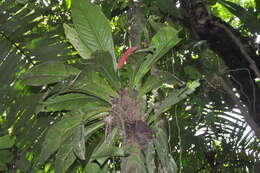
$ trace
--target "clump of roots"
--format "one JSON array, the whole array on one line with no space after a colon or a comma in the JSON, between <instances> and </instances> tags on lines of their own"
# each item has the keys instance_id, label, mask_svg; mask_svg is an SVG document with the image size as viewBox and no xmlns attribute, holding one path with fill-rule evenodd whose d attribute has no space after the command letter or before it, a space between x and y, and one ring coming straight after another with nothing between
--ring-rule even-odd
<instances>
[{"instance_id":1,"label":"clump of roots","mask_svg":"<svg viewBox=\"0 0 260 173\"><path fill-rule=\"evenodd\" d=\"M145 150L148 146L152 138L152 131L144 120L144 116L143 116L138 103L137 96L136 92L132 91L128 88L124 88L124 89L119 90L119 96L118 98L114 98L112 102L112 107L111 114L105 119L106 125L107 125L109 121L110 127L106 126L106 130L112 126L114 125L118 127L121 131L124 139L124 143L126 147L135 143L137 143L140 149L141 150Z\"/></svg>"}]
</instances>

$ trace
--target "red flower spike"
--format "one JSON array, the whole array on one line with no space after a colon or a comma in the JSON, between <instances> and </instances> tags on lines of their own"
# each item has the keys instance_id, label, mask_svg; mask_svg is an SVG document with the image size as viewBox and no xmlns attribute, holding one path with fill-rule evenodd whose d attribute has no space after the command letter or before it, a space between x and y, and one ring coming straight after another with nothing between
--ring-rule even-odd
<instances>
[{"instance_id":1,"label":"red flower spike","mask_svg":"<svg viewBox=\"0 0 260 173\"><path fill-rule=\"evenodd\" d=\"M122 55L119 60L117 65L117 69L119 69L123 67L125 63L126 62L127 62L129 54L133 53L135 50L139 49L139 46L135 46L133 47L132 47L126 50Z\"/></svg>"}]
</instances>

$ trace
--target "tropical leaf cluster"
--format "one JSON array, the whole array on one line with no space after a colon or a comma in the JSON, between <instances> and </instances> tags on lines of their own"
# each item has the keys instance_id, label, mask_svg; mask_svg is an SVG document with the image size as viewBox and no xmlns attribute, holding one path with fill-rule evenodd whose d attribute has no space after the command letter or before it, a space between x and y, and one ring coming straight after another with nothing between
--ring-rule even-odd
<instances>
[{"instance_id":1,"label":"tropical leaf cluster","mask_svg":"<svg viewBox=\"0 0 260 173\"><path fill-rule=\"evenodd\" d=\"M142 1L142 8L147 22L141 26L141 42L138 50L129 55L128 61L118 70L117 63L123 50L136 45L131 45L131 15L127 14L135 7L135 2L122 0L110 1L64 0L43 1L1 0L0 5L0 94L0 172L53 172L57 173L74 172L92 173L97 172L174 172L255 172L259 163L259 141L238 106L217 80L213 81L216 75L221 76L226 75L228 66L210 48L204 40L196 40L189 29L183 23L174 21L183 17L185 13L175 0L162 0ZM259 30L259 1L250 1L243 7L235 2L222 0L217 3L208 2L208 7L223 20L227 19L221 12L229 9L231 17L238 17L240 22L234 23L231 19L230 24L240 32L249 37L255 37Z\"/></svg>"}]
</instances>

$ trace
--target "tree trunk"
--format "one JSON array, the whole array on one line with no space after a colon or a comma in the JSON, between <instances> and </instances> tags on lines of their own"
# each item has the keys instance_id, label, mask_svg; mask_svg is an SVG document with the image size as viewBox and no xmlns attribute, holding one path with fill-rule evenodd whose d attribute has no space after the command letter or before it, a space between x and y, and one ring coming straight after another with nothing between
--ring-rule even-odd
<instances>
[{"instance_id":1,"label":"tree trunk","mask_svg":"<svg viewBox=\"0 0 260 173\"><path fill-rule=\"evenodd\" d=\"M240 94L240 98L245 105L246 105L250 115L251 121L247 121L254 131L257 136L260 137L259 131L260 129L260 89L257 85L255 81L256 78L260 78L259 68L260 66L260 56L256 54L256 49L253 42L250 42L250 39L243 36L240 32L236 30L226 23L219 18L212 15L209 11L207 5L200 0L181 0L181 6L184 10L186 15L184 20L186 27L190 28L197 36L199 40L206 40L209 46L225 63L229 69L229 75L231 75L231 80L233 84L238 90Z\"/></svg>"},{"instance_id":2,"label":"tree trunk","mask_svg":"<svg viewBox=\"0 0 260 173\"><path fill-rule=\"evenodd\" d=\"M140 173L145 172L146 168L145 167L144 157L143 153L145 154L149 146L152 141L152 131L146 122L145 123L144 115L140 108L140 105L137 99L137 93L129 88L124 88L119 91L119 98L115 98L112 102L111 118L113 122L113 124L117 126L120 130L123 138L123 146L124 152L129 156L122 158L122 162L121 167L122 173Z\"/></svg>"}]
</instances>

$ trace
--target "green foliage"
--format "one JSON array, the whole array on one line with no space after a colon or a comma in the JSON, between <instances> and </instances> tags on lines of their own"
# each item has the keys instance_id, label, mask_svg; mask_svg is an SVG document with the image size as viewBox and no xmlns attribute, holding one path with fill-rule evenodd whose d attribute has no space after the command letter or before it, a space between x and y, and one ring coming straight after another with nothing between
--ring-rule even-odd
<instances>
[{"instance_id":1,"label":"green foliage","mask_svg":"<svg viewBox=\"0 0 260 173\"><path fill-rule=\"evenodd\" d=\"M151 69L152 65L158 61L162 56L170 50L170 48L171 48L177 44L180 40L177 35L179 33L172 27L168 26L161 28L158 32L152 39L152 46L154 46L156 50L155 51L153 55L149 54L146 56L146 60L142 63L136 73L133 85L137 85L140 81L143 76Z\"/></svg>"},{"instance_id":2,"label":"green foliage","mask_svg":"<svg viewBox=\"0 0 260 173\"><path fill-rule=\"evenodd\" d=\"M240 18L241 22L243 22L248 29L252 32L260 33L260 24L259 19L258 12L254 12L254 10L252 8L247 10L240 6L235 3L223 0L221 0L220 3L225 7L232 13L239 18Z\"/></svg>"},{"instance_id":3,"label":"green foliage","mask_svg":"<svg viewBox=\"0 0 260 173\"><path fill-rule=\"evenodd\" d=\"M99 7L93 4L88 1L72 1L72 16L76 31L78 32L81 39L85 44L85 46L89 48L93 53L97 50L102 50L110 52L111 56L115 58L113 40L109 23L101 11ZM115 67L115 59L113 61Z\"/></svg>"},{"instance_id":4,"label":"green foliage","mask_svg":"<svg viewBox=\"0 0 260 173\"><path fill-rule=\"evenodd\" d=\"M99 102L101 105L102 105L102 101L101 103L100 102L97 98L83 94L76 94L70 93L72 94L69 94L57 96L52 97L43 102L41 106L42 107L41 111L45 111L48 112L52 111L69 110L77 110L82 107L83 107L89 102ZM107 105L105 104L103 103L103 105Z\"/></svg>"},{"instance_id":5,"label":"green foliage","mask_svg":"<svg viewBox=\"0 0 260 173\"><path fill-rule=\"evenodd\" d=\"M52 154L58 149L61 144L74 130L74 128L78 126L82 121L82 115L73 115L75 116L67 117L66 117L53 125L50 130L46 134L44 142L43 141L41 152L38 158L38 160L40 163L44 163L50 156Z\"/></svg>"},{"instance_id":6,"label":"green foliage","mask_svg":"<svg viewBox=\"0 0 260 173\"><path fill-rule=\"evenodd\" d=\"M15 137L13 137L9 135L5 135L5 136L0 137L0 149L3 149L10 148L14 145L15 141Z\"/></svg>"},{"instance_id":7,"label":"green foliage","mask_svg":"<svg viewBox=\"0 0 260 173\"><path fill-rule=\"evenodd\" d=\"M178 79L177 77L170 73L163 71L158 71L160 70L156 71L154 75L149 76L140 89L139 94L141 96L142 96L149 92L153 90L155 90L162 86L166 83L170 85L173 84L175 86L179 86L183 85L183 82Z\"/></svg>"},{"instance_id":8,"label":"green foliage","mask_svg":"<svg viewBox=\"0 0 260 173\"><path fill-rule=\"evenodd\" d=\"M69 9L70 7L71 9L71 1L73 0L65 0L66 7Z\"/></svg>"},{"instance_id":9,"label":"green foliage","mask_svg":"<svg viewBox=\"0 0 260 173\"><path fill-rule=\"evenodd\" d=\"M181 17L181 12L179 8L177 8L176 3L177 5L177 1L175 0L157 0L157 3L162 11L169 14L174 16L177 17Z\"/></svg>"},{"instance_id":10,"label":"green foliage","mask_svg":"<svg viewBox=\"0 0 260 173\"><path fill-rule=\"evenodd\" d=\"M113 88L117 89L121 88L121 84L117 73L115 70L113 63L113 57L107 52L101 51L97 51L93 53L94 60L93 60L98 67L98 71L101 73L104 78L106 78L109 83Z\"/></svg>"},{"instance_id":11,"label":"green foliage","mask_svg":"<svg viewBox=\"0 0 260 173\"><path fill-rule=\"evenodd\" d=\"M12 157L13 157L11 152L7 150L0 150L1 157L0 160L0 169L6 171L8 170L6 166L6 164L10 163L12 159Z\"/></svg>"},{"instance_id":12,"label":"green foliage","mask_svg":"<svg viewBox=\"0 0 260 173\"><path fill-rule=\"evenodd\" d=\"M46 84L58 82L63 80L72 75L77 75L79 72L79 70L71 66L63 64L62 62L58 61L49 61L45 63L43 63L32 68L32 69L22 76L22 82L24 85L39 86Z\"/></svg>"},{"instance_id":13,"label":"green foliage","mask_svg":"<svg viewBox=\"0 0 260 173\"><path fill-rule=\"evenodd\" d=\"M178 7L175 0L143 1L142 7L149 22L144 24L148 33L142 35L142 46L146 43L149 47L142 48L131 55L125 67L121 70L116 69L116 59L113 40L114 37L116 50L122 50L126 43L132 39L128 32L131 27L131 18L127 9L133 8L132 4L127 1L116 0L108 6L109 1L100 1L95 4L87 0L50 1L48 5L44 5L43 1L18 1L19 5L13 1L0 1L0 97L0 172L4 171L10 173L15 169L19 172L55 172L59 173L72 172L114 172L122 170L120 166L123 160L127 160L126 169L137 169L141 172L211 172L217 164L219 172L246 172L253 169L252 165L259 157L259 140L255 138L239 112L234 110L235 106L223 92L215 89L219 86L210 80L218 72L223 72L224 67L204 43L193 40L191 32L186 29L176 30L182 25L171 21L169 16L173 16L177 19L183 19L182 9ZM142 110L147 116L142 115L141 119L149 122L149 126L153 129L152 141L145 152L141 154L132 155L125 151L125 136L120 135L120 129L111 129L116 124L107 124L104 120L110 113L114 104L112 99L120 97L119 90L127 86L137 92L138 98L141 103ZM224 7L239 18L252 33L259 31L258 23L259 2L255 1L257 10L243 8L235 3L228 1L221 1ZM110 21L106 18L101 9L105 11ZM230 21L231 16L225 14L226 18ZM223 12L217 8L219 14ZM231 112L236 115L232 117Z\"/></svg>"},{"instance_id":14,"label":"green foliage","mask_svg":"<svg viewBox=\"0 0 260 173\"><path fill-rule=\"evenodd\" d=\"M170 156L168 151L166 151L167 149L167 138L166 134L162 129L158 128L156 132L156 137L154 142L155 144L156 152L158 155L159 160L161 165L162 172L164 173L173 172L173 173L177 172L177 166L172 156Z\"/></svg>"},{"instance_id":15,"label":"green foliage","mask_svg":"<svg viewBox=\"0 0 260 173\"><path fill-rule=\"evenodd\" d=\"M73 81L72 87L75 89L78 89L83 91L89 94L93 95L102 99L108 102L111 102L111 97L117 97L117 95L116 91L114 91L100 75L100 74L94 71L95 68L93 66L95 65L91 65L89 64L84 68L76 79L74 83Z\"/></svg>"},{"instance_id":16,"label":"green foliage","mask_svg":"<svg viewBox=\"0 0 260 173\"><path fill-rule=\"evenodd\" d=\"M155 117L159 116L160 114L164 112L168 109L172 107L174 105L187 97L188 95L193 93L200 84L198 81L194 81L189 83L188 83L186 87L182 89L170 92L168 97L164 98L166 99L162 101L162 102L157 108L157 112L155 113Z\"/></svg>"},{"instance_id":17,"label":"green foliage","mask_svg":"<svg viewBox=\"0 0 260 173\"><path fill-rule=\"evenodd\" d=\"M57 159L55 161L55 172L59 172L62 173L66 172L66 171L73 163L75 161L76 157L73 151L75 144L75 142L71 139L69 137L59 149L57 153Z\"/></svg>"},{"instance_id":18,"label":"green foliage","mask_svg":"<svg viewBox=\"0 0 260 173\"><path fill-rule=\"evenodd\" d=\"M92 158L96 160L100 163L104 163L104 161L105 161L112 156L124 156L124 150L123 152L122 148L119 148L110 144L103 143L92 155Z\"/></svg>"},{"instance_id":19,"label":"green foliage","mask_svg":"<svg viewBox=\"0 0 260 173\"><path fill-rule=\"evenodd\" d=\"M77 32L73 27L66 24L63 24L64 29L66 37L68 38L70 42L74 47L82 58L86 59L90 59L91 57L91 50L86 46L85 45L81 39L80 38Z\"/></svg>"}]
</instances>

